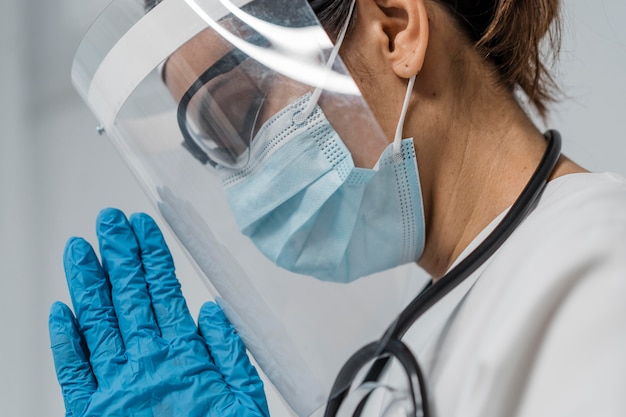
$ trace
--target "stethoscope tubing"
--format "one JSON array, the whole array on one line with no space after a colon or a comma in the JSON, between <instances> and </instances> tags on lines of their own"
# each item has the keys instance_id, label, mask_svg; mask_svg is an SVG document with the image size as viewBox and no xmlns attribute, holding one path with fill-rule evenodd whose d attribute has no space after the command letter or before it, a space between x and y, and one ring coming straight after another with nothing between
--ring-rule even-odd
<instances>
[{"instance_id":1,"label":"stethoscope tubing","mask_svg":"<svg viewBox=\"0 0 626 417\"><path fill-rule=\"evenodd\" d=\"M402 338L417 319L474 272L494 254L533 209L550 178L559 159L561 148L561 137L557 131L551 130L545 134L548 144L545 152L537 168L521 193L502 220L481 244L455 267L436 282L429 285L413 299L388 328L380 340L370 343L355 353L344 365L336 377L323 417L334 417L342 404L358 372L369 362L374 361L363 382L377 381L389 362L390 357L398 358L410 379L418 378L424 417L429 417L428 394L422 373L416 360L413 361L414 365L404 357L405 353L394 354L401 351L396 345L401 342ZM367 400L367 395L355 410L354 416L360 415ZM390 344L397 347L389 349Z\"/></svg>"}]
</instances>

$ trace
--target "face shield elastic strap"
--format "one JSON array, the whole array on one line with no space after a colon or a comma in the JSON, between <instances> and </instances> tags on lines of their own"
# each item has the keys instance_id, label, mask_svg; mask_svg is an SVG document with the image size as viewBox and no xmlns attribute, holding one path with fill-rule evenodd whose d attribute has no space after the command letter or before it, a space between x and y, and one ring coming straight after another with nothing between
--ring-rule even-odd
<instances>
[{"instance_id":1,"label":"face shield elastic strap","mask_svg":"<svg viewBox=\"0 0 626 417\"><path fill-rule=\"evenodd\" d=\"M335 45L334 45L326 65L326 69L329 73L339 53L339 51L343 42L352 17L355 6L356 0L352 0L348 14L348 15L338 35ZM298 113L294 116L294 121L297 125L303 123L311 114L314 110L323 90L321 87L316 87L306 108L302 112Z\"/></svg>"}]
</instances>

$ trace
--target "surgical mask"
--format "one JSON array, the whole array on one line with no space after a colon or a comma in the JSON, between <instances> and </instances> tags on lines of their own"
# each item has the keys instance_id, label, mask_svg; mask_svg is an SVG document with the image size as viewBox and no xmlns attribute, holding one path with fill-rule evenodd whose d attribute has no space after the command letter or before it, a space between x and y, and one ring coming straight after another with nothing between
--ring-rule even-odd
<instances>
[{"instance_id":1,"label":"surgical mask","mask_svg":"<svg viewBox=\"0 0 626 417\"><path fill-rule=\"evenodd\" d=\"M349 282L357 278L419 259L423 251L425 234L424 220L416 158L412 139L404 139L396 152L390 144L384 151L373 169L355 167L350 153L330 124L319 106L302 122L297 116L310 105L311 95L307 94L278 113L264 124L252 142L249 164L244 169L217 168L233 213L241 231L251 239L261 252L276 264L290 271L313 276L326 281Z\"/></svg>"}]
</instances>

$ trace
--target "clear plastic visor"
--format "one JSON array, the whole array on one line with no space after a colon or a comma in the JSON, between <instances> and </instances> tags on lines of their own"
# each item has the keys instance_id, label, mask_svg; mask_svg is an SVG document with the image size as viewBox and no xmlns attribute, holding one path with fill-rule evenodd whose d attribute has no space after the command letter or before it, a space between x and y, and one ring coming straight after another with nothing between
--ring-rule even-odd
<instances>
[{"instance_id":1,"label":"clear plastic visor","mask_svg":"<svg viewBox=\"0 0 626 417\"><path fill-rule=\"evenodd\" d=\"M218 22L232 32L250 48L247 53L224 41L220 34L209 28L201 32L170 56L163 66L163 79L178 104L177 120L187 148L200 162L235 169L244 167L249 161L249 151L260 128L278 112L304 95L318 90L320 94L315 100L349 149L355 153L357 166L370 167L376 161L364 151L368 145L377 149L372 155L379 154L387 143L363 102L353 81L339 62L329 69L331 46L304 54L287 59L275 57L270 40L237 21L234 16L230 15ZM274 60L285 60L283 64L276 64Z\"/></svg>"},{"instance_id":2,"label":"clear plastic visor","mask_svg":"<svg viewBox=\"0 0 626 417\"><path fill-rule=\"evenodd\" d=\"M202 31L169 57L163 67L163 80L178 103L177 120L187 148L200 162L233 169L245 167L249 160L249 150L260 127L275 114L277 110L287 105L308 90L304 84L295 82L265 65L227 42L215 31L209 28ZM219 21L220 27L227 27L230 33L247 44L258 55L264 55L263 48L270 47L269 40L239 21L231 14Z\"/></svg>"},{"instance_id":3,"label":"clear plastic visor","mask_svg":"<svg viewBox=\"0 0 626 417\"><path fill-rule=\"evenodd\" d=\"M266 84L271 82L259 74L258 65L238 50L233 49L206 70L186 92L180 100L177 115L178 124L185 141L185 145L200 162L232 168L240 168L246 165L249 159L249 149L259 125L262 121L261 113L263 100L266 95Z\"/></svg>"},{"instance_id":4,"label":"clear plastic visor","mask_svg":"<svg viewBox=\"0 0 626 417\"><path fill-rule=\"evenodd\" d=\"M366 104L356 84L339 58L329 66L333 45L306 0L165 0L147 11L142 0L114 0L93 25L76 53L72 71L74 84L195 263L262 370L297 415L306 417L323 408L339 369L354 351L379 337L426 281L415 265L408 265L343 284L320 281L312 277L289 272L270 262L238 228L215 168L239 169L249 164L258 132L279 112L304 96L320 93L316 103L351 154L356 167L372 168L389 143Z\"/></svg>"}]
</instances>

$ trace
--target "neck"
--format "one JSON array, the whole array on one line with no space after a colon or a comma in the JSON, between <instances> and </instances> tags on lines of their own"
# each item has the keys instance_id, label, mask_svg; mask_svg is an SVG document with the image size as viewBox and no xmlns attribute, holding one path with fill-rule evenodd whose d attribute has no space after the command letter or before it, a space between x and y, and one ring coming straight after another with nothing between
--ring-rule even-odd
<instances>
[{"instance_id":1,"label":"neck","mask_svg":"<svg viewBox=\"0 0 626 417\"><path fill-rule=\"evenodd\" d=\"M472 48L460 47L459 37L439 23L435 13L431 19L429 48L422 69L418 75L413 93L410 112L405 125L405 137L414 137L421 183L426 225L426 240L424 253L417 263L436 279L442 276L478 234L501 213L512 205L528 182L542 158L546 148L545 139L509 90L499 84L495 68L490 68ZM584 172L583 168L562 157L550 178L574 172Z\"/></svg>"},{"instance_id":2,"label":"neck","mask_svg":"<svg viewBox=\"0 0 626 417\"><path fill-rule=\"evenodd\" d=\"M457 98L443 94L437 99L422 100L417 106L420 120L412 120L413 126L420 126L422 134L414 134L422 187L426 224L426 243L424 252L418 263L436 279L444 274L478 234L501 213L513 204L527 184L542 158L547 146L545 138L510 93L498 88L485 89L486 94L476 96L465 102L471 104L459 108ZM583 168L562 156L549 180L569 173L586 172ZM428 127L428 120L435 114L439 117ZM418 91L418 97L424 93Z\"/></svg>"},{"instance_id":3,"label":"neck","mask_svg":"<svg viewBox=\"0 0 626 417\"><path fill-rule=\"evenodd\" d=\"M453 262L478 234L497 216L514 202L524 188L542 157L546 146L544 137L515 103L500 103L498 117L493 117L493 111L470 112L471 120L463 120L456 115L444 131L439 132L430 142L433 146L420 147L419 167L426 177L421 181L424 186L424 203L427 231L426 247L419 264L436 278L442 276ZM489 123L480 123L475 114L490 114Z\"/></svg>"}]
</instances>

